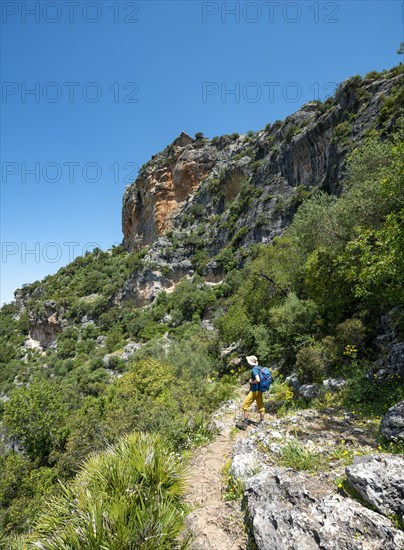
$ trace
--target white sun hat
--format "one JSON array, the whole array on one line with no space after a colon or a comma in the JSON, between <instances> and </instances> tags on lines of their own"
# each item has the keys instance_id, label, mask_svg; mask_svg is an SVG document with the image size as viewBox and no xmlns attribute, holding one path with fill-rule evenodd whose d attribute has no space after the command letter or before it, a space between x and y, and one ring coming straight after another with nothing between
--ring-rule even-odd
<instances>
[{"instance_id":1,"label":"white sun hat","mask_svg":"<svg viewBox=\"0 0 404 550\"><path fill-rule=\"evenodd\" d=\"M246 358L248 363L252 366L256 366L258 364L258 360L256 356L252 355L253 356L247 356Z\"/></svg>"}]
</instances>

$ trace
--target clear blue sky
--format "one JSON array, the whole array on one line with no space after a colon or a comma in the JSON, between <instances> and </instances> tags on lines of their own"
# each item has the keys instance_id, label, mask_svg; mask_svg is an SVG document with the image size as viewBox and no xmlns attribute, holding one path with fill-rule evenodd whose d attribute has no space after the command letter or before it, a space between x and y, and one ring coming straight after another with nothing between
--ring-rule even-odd
<instances>
[{"instance_id":1,"label":"clear blue sky","mask_svg":"<svg viewBox=\"0 0 404 550\"><path fill-rule=\"evenodd\" d=\"M104 250L121 242L121 207L124 188L135 179L137 168L172 141L182 130L192 134L201 130L208 137L228 133L262 129L267 122L283 118L313 98L323 99L340 82L350 76L390 68L400 61L396 51L403 40L403 2L398 0L318 2L314 0L295 2L112 1L3 1L1 29L2 100L1 105L1 155L2 169L1 192L1 303L10 301L16 288L55 272L85 250L97 245Z\"/></svg>"}]
</instances>

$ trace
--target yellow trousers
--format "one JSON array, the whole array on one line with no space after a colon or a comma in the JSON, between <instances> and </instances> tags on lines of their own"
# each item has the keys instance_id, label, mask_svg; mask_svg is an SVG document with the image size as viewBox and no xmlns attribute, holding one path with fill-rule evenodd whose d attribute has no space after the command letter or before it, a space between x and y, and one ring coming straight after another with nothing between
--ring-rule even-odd
<instances>
[{"instance_id":1,"label":"yellow trousers","mask_svg":"<svg viewBox=\"0 0 404 550\"><path fill-rule=\"evenodd\" d=\"M261 391L258 391L254 392L250 391L246 397L243 403L242 408L243 411L247 411L254 401L256 401L257 406L258 410L260 413L264 413L265 409L263 401L263 396Z\"/></svg>"}]
</instances>

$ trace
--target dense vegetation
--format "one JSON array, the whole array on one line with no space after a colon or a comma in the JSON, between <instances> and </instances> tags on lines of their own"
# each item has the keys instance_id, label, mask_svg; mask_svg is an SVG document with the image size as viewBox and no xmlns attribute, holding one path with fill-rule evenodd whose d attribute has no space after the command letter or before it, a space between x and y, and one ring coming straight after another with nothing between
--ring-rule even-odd
<instances>
[{"instance_id":1,"label":"dense vegetation","mask_svg":"<svg viewBox=\"0 0 404 550\"><path fill-rule=\"evenodd\" d=\"M98 249L62 268L57 274L26 286L19 292L27 307L19 316L16 303L3 306L0 313L0 391L5 398L1 403L0 502L0 546L20 548L24 539L29 548L174 548L184 513L181 503L183 453L209 436L209 414L232 394L236 378L230 360L221 356L222 348L237 341L238 353L255 352L263 363L277 365L279 380L295 371L302 382L320 382L329 376L341 376L349 381L341 399L380 415L404 396L403 383L396 378L374 379L368 373L377 355L373 343L381 316L387 314L402 336L404 329L403 295L404 259L403 217L404 199L404 138L402 120L386 138L384 125L379 133L374 131L350 154L344 186L339 198L319 191L303 201L286 233L268 246L254 245L249 251L244 271L234 269L235 262L227 257L225 281L214 287L206 284L201 276L181 282L171 294L161 292L151 307L135 308L129 301L116 305L114 298L130 275L145 266L145 251L131 255L120 246L105 252ZM66 324L56 343L44 352L22 348L28 334L30 315L41 315L48 301L53 301ZM143 344L126 360L121 353L129 341ZM200 322L205 317L214 318L215 330L207 331ZM227 256L235 255L235 247L228 247Z\"/></svg>"},{"instance_id":2,"label":"dense vegetation","mask_svg":"<svg viewBox=\"0 0 404 550\"><path fill-rule=\"evenodd\" d=\"M34 531L28 539L28 548L37 548L40 540L40 547L47 550L92 548L149 549L173 547L173 542L179 535L185 511L180 499L184 491L183 471L175 455L168 452L160 436L135 432L124 438L114 447L90 457L85 466L73 481L63 486L60 496L50 498L46 508L38 520Z\"/></svg>"},{"instance_id":3,"label":"dense vegetation","mask_svg":"<svg viewBox=\"0 0 404 550\"><path fill-rule=\"evenodd\" d=\"M339 198L320 192L303 203L283 237L275 240L271 246L255 246L252 252L253 258L246 268L243 280L230 300L230 308L217 322L223 341L241 340L246 348L254 348L264 360L282 360L282 369L286 374L296 367L302 378L309 382L323 379L325 375L348 374L344 366L354 356L366 358L366 344L374 334L381 315L402 302L404 265L402 228L404 198L402 161L404 149L401 134L397 134L395 140L389 142L371 138L353 152L348 163L349 175ZM402 323L402 314L397 310L397 323ZM351 353L347 355L347 346L351 346Z\"/></svg>"},{"instance_id":4,"label":"dense vegetation","mask_svg":"<svg viewBox=\"0 0 404 550\"><path fill-rule=\"evenodd\" d=\"M339 198L320 193L304 202L284 236L275 240L271 246L256 246L241 283L229 302L229 310L216 322L224 342L239 340L245 349L255 349L263 361L276 362L284 375L295 371L302 383L320 382L325 378L339 376L349 379L346 401L379 405L379 415L404 396L403 384L396 376L386 379L382 385L369 380L369 370L377 352L372 345L380 322L381 315L391 312L391 323L402 336L404 329L403 295L404 271L404 235L403 231L404 177L402 160L404 156L403 134L400 130L391 141L381 141L376 137L371 137L351 154L348 164L348 177Z\"/></svg>"}]
</instances>

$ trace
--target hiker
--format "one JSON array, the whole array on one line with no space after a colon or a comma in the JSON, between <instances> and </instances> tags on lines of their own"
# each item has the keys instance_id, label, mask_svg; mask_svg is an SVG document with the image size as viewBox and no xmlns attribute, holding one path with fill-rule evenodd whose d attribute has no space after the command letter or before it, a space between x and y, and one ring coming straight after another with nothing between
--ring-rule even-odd
<instances>
[{"instance_id":1,"label":"hiker","mask_svg":"<svg viewBox=\"0 0 404 550\"><path fill-rule=\"evenodd\" d=\"M255 400L260 416L260 423L264 422L265 409L263 401L263 392L259 390L261 367L259 366L257 357L253 355L246 357L247 362L252 368L250 382L250 390L243 403L242 408L244 417L240 427L246 429L248 422L248 410Z\"/></svg>"}]
</instances>

